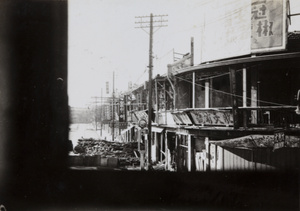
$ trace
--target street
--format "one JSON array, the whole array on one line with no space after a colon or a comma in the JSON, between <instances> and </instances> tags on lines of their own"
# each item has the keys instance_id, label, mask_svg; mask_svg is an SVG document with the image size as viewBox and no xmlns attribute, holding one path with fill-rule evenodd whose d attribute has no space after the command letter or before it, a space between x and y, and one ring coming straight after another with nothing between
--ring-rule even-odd
<instances>
[{"instance_id":1,"label":"street","mask_svg":"<svg viewBox=\"0 0 300 211\"><path fill-rule=\"evenodd\" d=\"M78 139L84 138L85 139L93 138L94 139L100 139L100 137L98 133L96 131L92 124L70 124L69 129L70 127L69 136L69 140L71 140L73 144L73 148L74 147L77 145Z\"/></svg>"},{"instance_id":2,"label":"street","mask_svg":"<svg viewBox=\"0 0 300 211\"><path fill-rule=\"evenodd\" d=\"M94 125L90 123L91 124L86 124L82 123L84 124L70 124L69 129L70 127L69 134L69 140L71 140L74 148L77 145L78 139L82 139L80 138L87 139L91 138L96 139L104 139L111 140L111 135L106 132L108 131L102 130L102 136L100 136L100 127L98 127L97 133Z\"/></svg>"}]
</instances>

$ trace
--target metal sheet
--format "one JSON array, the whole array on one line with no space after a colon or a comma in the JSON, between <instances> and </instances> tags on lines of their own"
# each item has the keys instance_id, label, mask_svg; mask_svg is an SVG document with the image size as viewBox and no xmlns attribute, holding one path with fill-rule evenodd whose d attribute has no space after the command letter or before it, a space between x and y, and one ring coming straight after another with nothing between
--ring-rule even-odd
<instances>
[{"instance_id":1,"label":"metal sheet","mask_svg":"<svg viewBox=\"0 0 300 211\"><path fill-rule=\"evenodd\" d=\"M165 128L153 127L152 125L152 132L161 133L164 129Z\"/></svg>"}]
</instances>

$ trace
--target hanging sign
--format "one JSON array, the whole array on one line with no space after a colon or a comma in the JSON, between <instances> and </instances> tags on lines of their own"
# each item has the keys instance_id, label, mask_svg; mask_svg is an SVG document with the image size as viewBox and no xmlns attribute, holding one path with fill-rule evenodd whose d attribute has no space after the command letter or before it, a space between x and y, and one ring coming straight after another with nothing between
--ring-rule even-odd
<instances>
[{"instance_id":1,"label":"hanging sign","mask_svg":"<svg viewBox=\"0 0 300 211\"><path fill-rule=\"evenodd\" d=\"M145 128L147 125L147 120L143 119L139 120L138 124L140 128Z\"/></svg>"},{"instance_id":2,"label":"hanging sign","mask_svg":"<svg viewBox=\"0 0 300 211\"><path fill-rule=\"evenodd\" d=\"M203 22L201 44L201 63L248 55L252 53L258 53L274 51L281 51L286 49L287 35L287 0L243 0L239 1L235 0L210 0L204 7L203 16Z\"/></svg>"},{"instance_id":3,"label":"hanging sign","mask_svg":"<svg viewBox=\"0 0 300 211\"><path fill-rule=\"evenodd\" d=\"M251 9L251 53L260 52L264 52L274 50L284 50L286 47L286 38L287 34L286 21L287 16L286 7L286 0L252 0Z\"/></svg>"},{"instance_id":4,"label":"hanging sign","mask_svg":"<svg viewBox=\"0 0 300 211\"><path fill-rule=\"evenodd\" d=\"M284 131L276 131L274 134L274 145L273 150L274 150L285 147L285 135Z\"/></svg>"},{"instance_id":5,"label":"hanging sign","mask_svg":"<svg viewBox=\"0 0 300 211\"><path fill-rule=\"evenodd\" d=\"M195 124L212 125L228 126L232 126L233 124L233 116L231 111L229 110L227 111L190 111L190 113L195 123Z\"/></svg>"},{"instance_id":6,"label":"hanging sign","mask_svg":"<svg viewBox=\"0 0 300 211\"><path fill-rule=\"evenodd\" d=\"M119 122L125 122L125 109L124 100L125 99L121 98L119 100Z\"/></svg>"},{"instance_id":7,"label":"hanging sign","mask_svg":"<svg viewBox=\"0 0 300 211\"><path fill-rule=\"evenodd\" d=\"M136 115L136 116L138 120L139 120L143 119L147 121L148 119L148 114L144 111L137 111L133 113Z\"/></svg>"}]
</instances>

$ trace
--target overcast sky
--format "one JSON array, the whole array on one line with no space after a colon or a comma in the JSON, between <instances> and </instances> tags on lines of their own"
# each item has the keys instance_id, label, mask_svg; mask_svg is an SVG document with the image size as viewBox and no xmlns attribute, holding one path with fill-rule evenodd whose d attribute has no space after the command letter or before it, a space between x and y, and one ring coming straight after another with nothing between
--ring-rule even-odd
<instances>
[{"instance_id":1,"label":"overcast sky","mask_svg":"<svg viewBox=\"0 0 300 211\"><path fill-rule=\"evenodd\" d=\"M85 107L88 103L92 102L91 96L101 96L101 88L104 96L108 96L105 89L105 82L109 80L110 86L110 93L112 89L113 73L115 71L115 88L119 90L127 90L129 81L137 84L141 84L148 79L148 73L147 68L149 61L149 35L141 29L135 27L140 26L134 23L141 20L134 17L137 16L162 15L169 15L162 18L168 20L167 27L160 28L154 33L153 44L153 51L154 61L153 76L167 73L167 64L173 63L173 51L184 54L190 52L190 43L191 37L194 37L195 64L201 63L201 48L200 44L201 38L201 29L203 22L203 14L206 6L211 0L100 0L69 0L69 37L68 52L69 56L68 63L68 83L69 105L76 107ZM292 17L292 25L289 26L289 31L300 30L300 16ZM291 13L300 13L300 0L290 0L291 4ZM147 18L142 21L148 21L151 19Z\"/></svg>"}]
</instances>

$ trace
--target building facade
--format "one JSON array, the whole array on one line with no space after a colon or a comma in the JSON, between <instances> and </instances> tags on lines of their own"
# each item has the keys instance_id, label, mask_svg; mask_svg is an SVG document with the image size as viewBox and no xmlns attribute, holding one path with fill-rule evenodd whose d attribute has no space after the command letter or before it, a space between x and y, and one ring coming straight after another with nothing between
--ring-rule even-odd
<instances>
[{"instance_id":1,"label":"building facade","mask_svg":"<svg viewBox=\"0 0 300 211\"><path fill-rule=\"evenodd\" d=\"M191 62L186 65L189 58L184 58L180 61L168 66L168 74L163 76L157 75L152 82L153 91L152 101L153 113L151 141L151 162L156 163L164 163L165 170L182 171L247 170L299 169L300 118L299 113L300 65L299 39L299 33L295 32L288 35L288 43L286 51L239 57L202 64L194 66ZM132 105L128 107L128 115L132 117L128 128L121 134L126 137L125 141L136 141L145 142L147 136L139 126L140 120L147 120L148 111L147 107L148 99L146 86L142 86L130 92Z\"/></svg>"}]
</instances>

